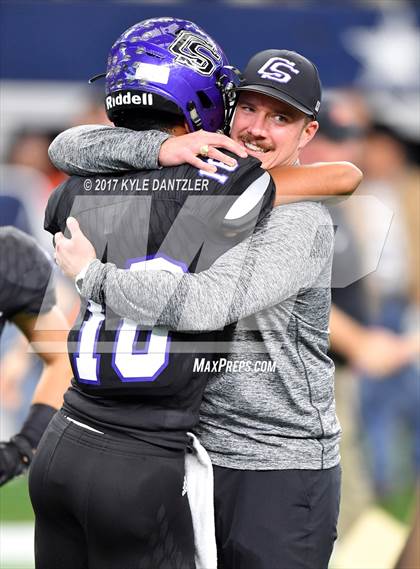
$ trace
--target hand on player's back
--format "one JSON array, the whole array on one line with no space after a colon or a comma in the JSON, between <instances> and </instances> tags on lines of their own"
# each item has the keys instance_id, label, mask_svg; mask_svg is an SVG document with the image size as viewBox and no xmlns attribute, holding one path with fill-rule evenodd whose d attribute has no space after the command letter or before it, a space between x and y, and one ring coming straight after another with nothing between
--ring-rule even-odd
<instances>
[{"instance_id":1,"label":"hand on player's back","mask_svg":"<svg viewBox=\"0 0 420 569\"><path fill-rule=\"evenodd\" d=\"M164 167L180 165L186 163L208 172L216 172L216 167L202 160L206 155L211 158L217 160L230 166L234 166L236 162L229 156L217 149L226 149L244 158L248 155L244 147L223 134L209 132L201 130L196 132L178 136L171 137L162 144L159 154L159 164Z\"/></svg>"},{"instance_id":2,"label":"hand on player's back","mask_svg":"<svg viewBox=\"0 0 420 569\"><path fill-rule=\"evenodd\" d=\"M55 234L55 258L57 263L65 274L70 278L75 278L92 260L96 258L96 253L92 244L83 233L76 219L69 216L66 223L68 229L71 235L70 239L66 238L61 232Z\"/></svg>"}]
</instances>

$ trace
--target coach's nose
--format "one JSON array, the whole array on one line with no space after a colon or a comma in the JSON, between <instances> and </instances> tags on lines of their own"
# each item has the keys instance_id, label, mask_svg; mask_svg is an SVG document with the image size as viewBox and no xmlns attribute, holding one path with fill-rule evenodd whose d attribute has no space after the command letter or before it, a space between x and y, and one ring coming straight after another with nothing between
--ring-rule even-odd
<instances>
[{"instance_id":1,"label":"coach's nose","mask_svg":"<svg viewBox=\"0 0 420 569\"><path fill-rule=\"evenodd\" d=\"M253 137L258 138L264 138L266 135L266 117L264 112L257 112L253 114L250 124L249 124L247 129L248 133Z\"/></svg>"}]
</instances>

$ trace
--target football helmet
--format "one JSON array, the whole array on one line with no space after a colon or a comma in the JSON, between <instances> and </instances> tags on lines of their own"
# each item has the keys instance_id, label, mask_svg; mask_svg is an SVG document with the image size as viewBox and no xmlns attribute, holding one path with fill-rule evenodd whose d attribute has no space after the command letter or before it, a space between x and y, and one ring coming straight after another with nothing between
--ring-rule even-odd
<instances>
[{"instance_id":1,"label":"football helmet","mask_svg":"<svg viewBox=\"0 0 420 569\"><path fill-rule=\"evenodd\" d=\"M225 54L217 43L197 25L189 21L170 17L145 20L134 25L124 32L113 45L109 53L105 83L106 96L105 101L107 114L112 122L119 110L130 108L139 108L169 112L183 116L188 124L191 131L202 129L212 131L228 129L235 102L235 88L239 81L239 72L229 64Z\"/></svg>"}]
</instances>

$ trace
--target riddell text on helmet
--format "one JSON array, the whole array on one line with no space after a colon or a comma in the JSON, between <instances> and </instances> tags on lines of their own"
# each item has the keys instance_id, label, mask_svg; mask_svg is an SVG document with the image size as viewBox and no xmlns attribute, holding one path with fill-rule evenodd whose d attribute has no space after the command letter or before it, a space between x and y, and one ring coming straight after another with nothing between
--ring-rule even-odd
<instances>
[{"instance_id":1,"label":"riddell text on helmet","mask_svg":"<svg viewBox=\"0 0 420 569\"><path fill-rule=\"evenodd\" d=\"M120 93L117 95L110 95L106 97L105 102L107 111L117 106L136 105L149 106L153 106L153 94L149 93L139 93L133 94L129 91L125 93Z\"/></svg>"}]
</instances>

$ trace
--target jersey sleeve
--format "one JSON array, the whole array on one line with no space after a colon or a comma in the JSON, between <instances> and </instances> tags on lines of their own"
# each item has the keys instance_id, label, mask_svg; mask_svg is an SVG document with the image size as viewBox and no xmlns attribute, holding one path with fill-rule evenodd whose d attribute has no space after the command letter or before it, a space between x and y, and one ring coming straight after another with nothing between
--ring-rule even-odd
<instances>
[{"instance_id":1,"label":"jersey sleeve","mask_svg":"<svg viewBox=\"0 0 420 569\"><path fill-rule=\"evenodd\" d=\"M49 157L55 166L68 174L85 176L94 174L121 173L134 170L155 169L159 167L158 158L161 145L169 137L168 133L160 131L135 131L119 127L111 127L100 125L86 125L69 129L58 135L49 147Z\"/></svg>"},{"instance_id":2,"label":"jersey sleeve","mask_svg":"<svg viewBox=\"0 0 420 569\"><path fill-rule=\"evenodd\" d=\"M56 302L53 279L53 264L47 253L39 246L33 238L13 227L0 228L1 257L0 266L0 276L2 283L0 304L7 318L11 319L18 313L33 315L49 312Z\"/></svg>"},{"instance_id":3,"label":"jersey sleeve","mask_svg":"<svg viewBox=\"0 0 420 569\"><path fill-rule=\"evenodd\" d=\"M45 212L44 221L44 229L53 235L58 232L62 232L65 230L67 218L71 215L73 205L76 194L72 190L77 185L80 178L75 177L67 180L55 189L49 198Z\"/></svg>"}]
</instances>

